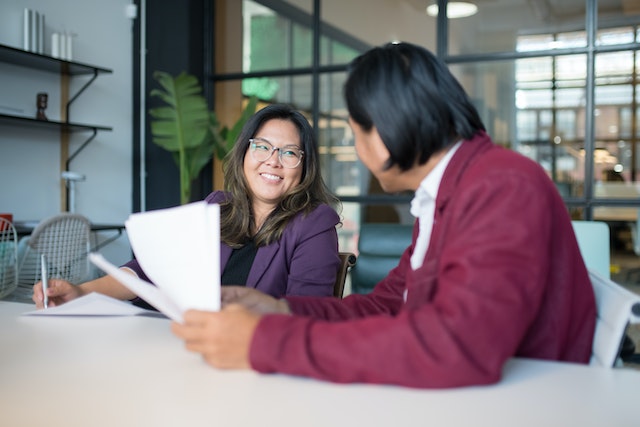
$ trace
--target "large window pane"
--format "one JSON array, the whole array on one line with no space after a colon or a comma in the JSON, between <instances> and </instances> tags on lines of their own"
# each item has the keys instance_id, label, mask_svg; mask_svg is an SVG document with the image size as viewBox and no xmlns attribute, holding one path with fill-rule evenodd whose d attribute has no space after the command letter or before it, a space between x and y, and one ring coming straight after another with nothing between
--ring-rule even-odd
<instances>
[{"instance_id":1,"label":"large window pane","mask_svg":"<svg viewBox=\"0 0 640 427\"><path fill-rule=\"evenodd\" d=\"M312 33L310 25L310 14L300 6L309 6L308 2L294 5L282 2L276 11L251 0L243 0L243 18L244 22L243 41L243 58L242 71L247 72L264 71L300 67L310 67L312 60Z\"/></svg>"},{"instance_id":2,"label":"large window pane","mask_svg":"<svg viewBox=\"0 0 640 427\"><path fill-rule=\"evenodd\" d=\"M625 27L609 28L598 31L597 39L595 44L602 45L608 45L625 44L634 42L634 29L630 26Z\"/></svg>"},{"instance_id":3,"label":"large window pane","mask_svg":"<svg viewBox=\"0 0 640 427\"><path fill-rule=\"evenodd\" d=\"M347 64L366 49L361 44L353 40L340 37L344 42L337 41L324 35L321 39L321 44L320 51L321 55L320 60L321 65Z\"/></svg>"},{"instance_id":4,"label":"large window pane","mask_svg":"<svg viewBox=\"0 0 640 427\"><path fill-rule=\"evenodd\" d=\"M599 27L597 45L611 45L629 43L633 41L634 30L629 24L633 24L637 25L640 20L640 8L637 1L631 0L624 0L620 1L614 0L597 0L598 14L598 19L597 23Z\"/></svg>"},{"instance_id":5,"label":"large window pane","mask_svg":"<svg viewBox=\"0 0 640 427\"><path fill-rule=\"evenodd\" d=\"M427 15L426 7L430 2L418 0L384 1L358 0L322 0L321 5L321 19L323 23L323 37L327 37L361 51L362 47L379 45L396 40L410 42L425 46L431 49L435 49L436 32L436 18ZM335 33L337 29L341 34ZM346 39L341 37L348 35Z\"/></svg>"},{"instance_id":6,"label":"large window pane","mask_svg":"<svg viewBox=\"0 0 640 427\"><path fill-rule=\"evenodd\" d=\"M604 84L623 83L630 83L632 78L634 66L634 52L630 51L616 52L598 54L595 59L596 83L600 85Z\"/></svg>"},{"instance_id":7,"label":"large window pane","mask_svg":"<svg viewBox=\"0 0 640 427\"><path fill-rule=\"evenodd\" d=\"M353 136L348 123L348 116L342 95L342 87L346 77L346 73L332 73L321 76L320 88L319 141L321 151L323 172L328 185L338 196L359 196L365 194L361 188L362 174L366 171L362 164L358 161L354 146Z\"/></svg>"},{"instance_id":8,"label":"large window pane","mask_svg":"<svg viewBox=\"0 0 640 427\"><path fill-rule=\"evenodd\" d=\"M602 209L635 210L639 199L626 196L621 199L602 193L601 183L615 182L610 170L623 177L627 186L635 186L640 168L638 150L640 131L640 91L635 86L640 68L640 56L635 50L615 51L617 47L640 40L640 16L633 2L598 0L597 32L593 47L588 45L586 7L597 3L584 0L490 0L476 3L480 9L474 16L449 20L446 44L451 68L472 98L495 142L522 153L540 163L566 199L572 217L578 219L602 214ZM357 160L342 98L343 71L327 70L328 65L344 65L368 47L396 40L412 42L436 51L436 18L424 13L431 1L413 0L388 1L384 0L320 0L320 52L314 52L314 0L245 0L241 2L227 0L215 3L224 6L216 21L216 73L245 72L258 73L256 78L238 80L216 89L216 109L235 111L238 98L255 93L265 102L287 102L302 110L318 129L323 176L332 190L349 201L343 213L345 228L341 233L341 247L355 244L359 221L409 221L407 195L388 200L365 167ZM315 64L321 67L315 74L269 75L268 71L311 69ZM237 23L227 11L239 7L245 14ZM594 82L588 82L590 65L594 66ZM592 105L588 96L594 83L595 97ZM585 153L585 148L595 147L595 152ZM472 58L456 58L456 55L472 55ZM511 53L528 57L513 59ZM595 55L586 55L594 47ZM587 64L593 56L595 64Z\"/></svg>"},{"instance_id":9,"label":"large window pane","mask_svg":"<svg viewBox=\"0 0 640 427\"><path fill-rule=\"evenodd\" d=\"M561 195L566 198L582 196L584 191L584 119L585 97L584 83L586 76L586 55L571 55L569 56L532 58L517 60L515 80L516 88L515 104L517 121L514 139L514 145L516 150L540 163L554 181ZM548 43L547 49L557 40L581 40L575 32L566 37L555 36L547 38L536 36L520 37L519 44L528 48L534 43L539 50L545 50L544 43ZM535 73L543 68L546 73ZM532 81L536 81L537 85L532 85Z\"/></svg>"},{"instance_id":10,"label":"large window pane","mask_svg":"<svg viewBox=\"0 0 640 427\"><path fill-rule=\"evenodd\" d=\"M586 46L586 37L582 31L585 27L585 0L541 1L514 0L516 1L507 1L477 2L478 13L469 17L449 20L449 36L448 51L450 55L471 54L539 50L551 48L555 49ZM518 37L527 34L543 34L532 39L525 45L518 44ZM558 36L551 35L559 28L573 28Z\"/></svg>"},{"instance_id":11,"label":"large window pane","mask_svg":"<svg viewBox=\"0 0 640 427\"><path fill-rule=\"evenodd\" d=\"M488 132L496 143L510 147L518 142L514 140L515 132L513 124L516 119L515 108L515 92L514 79L515 65L513 61L499 61L468 64L454 64L449 67L472 99L483 120Z\"/></svg>"}]
</instances>

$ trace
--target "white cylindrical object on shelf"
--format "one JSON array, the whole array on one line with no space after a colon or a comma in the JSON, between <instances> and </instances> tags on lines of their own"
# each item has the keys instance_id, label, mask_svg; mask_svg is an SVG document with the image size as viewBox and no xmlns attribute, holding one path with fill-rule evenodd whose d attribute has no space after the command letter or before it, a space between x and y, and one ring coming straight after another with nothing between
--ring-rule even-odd
<instances>
[{"instance_id":1,"label":"white cylindrical object on shelf","mask_svg":"<svg viewBox=\"0 0 640 427\"><path fill-rule=\"evenodd\" d=\"M73 37L72 33L68 33L66 36L66 58L69 62L73 59Z\"/></svg>"},{"instance_id":2,"label":"white cylindrical object on shelf","mask_svg":"<svg viewBox=\"0 0 640 427\"><path fill-rule=\"evenodd\" d=\"M58 33L54 32L51 37L51 56L55 58L60 58L60 38Z\"/></svg>"},{"instance_id":3,"label":"white cylindrical object on shelf","mask_svg":"<svg viewBox=\"0 0 640 427\"><path fill-rule=\"evenodd\" d=\"M45 16L44 14L40 14L40 18L38 24L39 24L38 29L38 46L37 53L42 54L46 53L45 52L44 48L45 48L44 36L45 20Z\"/></svg>"},{"instance_id":4,"label":"white cylindrical object on shelf","mask_svg":"<svg viewBox=\"0 0 640 427\"><path fill-rule=\"evenodd\" d=\"M59 34L59 48L60 58L66 60L66 46L67 48L66 40L67 36L65 32Z\"/></svg>"},{"instance_id":5,"label":"white cylindrical object on shelf","mask_svg":"<svg viewBox=\"0 0 640 427\"><path fill-rule=\"evenodd\" d=\"M30 23L30 44L29 51L33 52L37 52L37 48L38 34L37 35L39 15L37 11L32 11Z\"/></svg>"},{"instance_id":6,"label":"white cylindrical object on shelf","mask_svg":"<svg viewBox=\"0 0 640 427\"><path fill-rule=\"evenodd\" d=\"M23 14L23 48L26 52L30 50L31 42L31 16L32 12L29 8L25 8Z\"/></svg>"}]
</instances>

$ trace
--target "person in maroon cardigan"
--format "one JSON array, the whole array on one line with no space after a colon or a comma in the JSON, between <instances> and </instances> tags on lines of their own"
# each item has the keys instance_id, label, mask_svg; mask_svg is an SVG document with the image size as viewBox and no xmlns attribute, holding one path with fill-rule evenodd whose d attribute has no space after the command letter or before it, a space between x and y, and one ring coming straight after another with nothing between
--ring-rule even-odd
<instances>
[{"instance_id":1,"label":"person in maroon cardigan","mask_svg":"<svg viewBox=\"0 0 640 427\"><path fill-rule=\"evenodd\" d=\"M223 290L223 309L219 312L187 311L183 324L172 323L173 333L184 340L187 349L202 354L207 363L219 368L250 369L265 373L282 373L312 377L342 383L379 383L421 388L445 388L498 382L507 359L518 357L585 363L589 362L596 319L595 298L567 210L552 181L535 161L492 143L470 99L443 62L426 49L405 42L373 48L351 62L344 92L358 156L387 192L415 191L411 212L416 218L412 241L397 266L367 295L350 295L343 299L294 297L275 299L250 289L235 287Z\"/></svg>"}]
</instances>

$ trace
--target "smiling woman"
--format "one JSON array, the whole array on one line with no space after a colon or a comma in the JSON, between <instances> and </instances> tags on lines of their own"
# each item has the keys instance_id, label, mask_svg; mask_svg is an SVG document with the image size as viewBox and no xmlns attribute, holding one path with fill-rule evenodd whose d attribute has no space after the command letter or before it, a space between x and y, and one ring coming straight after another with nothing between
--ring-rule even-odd
<instances>
[{"instance_id":1,"label":"smiling woman","mask_svg":"<svg viewBox=\"0 0 640 427\"><path fill-rule=\"evenodd\" d=\"M327 188L320 174L318 149L311 126L304 116L287 105L275 104L263 108L248 119L225 161L225 191L212 192L205 201L220 204L220 261L222 285L237 285L255 288L275 297L302 295L309 296L332 296L334 284L340 264L336 226L341 222L335 208L340 204ZM48 292L49 300L58 305L92 291L98 292L120 299L131 299L140 304L144 304L108 275L99 279L76 286L60 281ZM123 266L143 279L150 281L137 262L133 260ZM43 303L42 287L39 283L34 286L34 300L41 308Z\"/></svg>"},{"instance_id":2,"label":"smiling woman","mask_svg":"<svg viewBox=\"0 0 640 427\"><path fill-rule=\"evenodd\" d=\"M254 217L253 232L256 233L262 226L268 216L274 209L285 194L293 187L299 184L302 176L301 157L289 154L283 157L283 153L290 153L294 150L298 152L299 131L291 121L278 119L273 119L264 123L255 138L250 139L248 151L251 155L244 155L244 173L252 199L252 205ZM273 152L278 150L278 155L274 157ZM275 148L269 141L269 140L276 144Z\"/></svg>"}]
</instances>

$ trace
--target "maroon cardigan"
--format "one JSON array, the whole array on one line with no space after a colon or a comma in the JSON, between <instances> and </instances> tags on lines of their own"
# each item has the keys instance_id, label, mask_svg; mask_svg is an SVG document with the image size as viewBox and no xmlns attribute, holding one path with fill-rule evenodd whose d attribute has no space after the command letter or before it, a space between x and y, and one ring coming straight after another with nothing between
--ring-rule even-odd
<instances>
[{"instance_id":1,"label":"maroon cardigan","mask_svg":"<svg viewBox=\"0 0 640 427\"><path fill-rule=\"evenodd\" d=\"M352 295L342 300L287 297L290 307L297 316L269 315L262 318L252 340L249 357L253 368L261 372L279 372L313 377L338 382L383 383L425 388L439 388L491 383L499 381L504 364L511 356L587 363L590 356L596 317L594 294L576 240L567 210L553 184L539 165L521 155L493 144L484 133L462 144L447 167L437 195L434 228L423 266L415 271L411 269L410 258L417 234L414 226L413 242L403 255L398 266L367 295Z\"/></svg>"}]
</instances>

